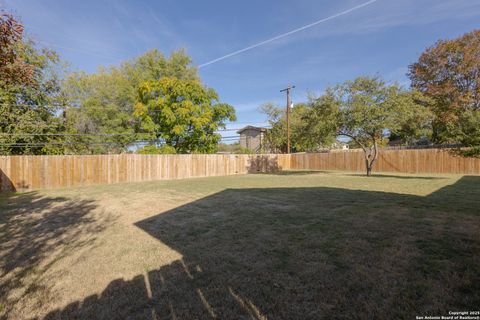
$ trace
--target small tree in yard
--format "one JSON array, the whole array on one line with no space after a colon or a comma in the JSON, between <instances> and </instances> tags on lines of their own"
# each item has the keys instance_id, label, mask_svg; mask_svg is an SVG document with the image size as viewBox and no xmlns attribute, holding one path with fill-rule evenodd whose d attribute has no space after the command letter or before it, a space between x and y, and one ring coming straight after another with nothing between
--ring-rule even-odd
<instances>
[{"instance_id":1,"label":"small tree in yard","mask_svg":"<svg viewBox=\"0 0 480 320\"><path fill-rule=\"evenodd\" d=\"M387 134L401 132L405 135L423 135L427 132L421 128L428 130L430 119L430 114L427 108L421 103L426 101L420 93L403 90L395 85L390 86L378 78L360 77L353 81L349 81L330 89L321 97L311 101L312 111L307 117L317 119L309 125L313 128L308 131L315 132L314 127L321 127L322 136L318 139L324 139L330 135L324 133L326 128L333 134L345 136L351 139L363 149L364 153L367 177L371 175L373 167L378 157L378 148L387 142ZM408 126L408 132L402 131Z\"/></svg>"}]
</instances>

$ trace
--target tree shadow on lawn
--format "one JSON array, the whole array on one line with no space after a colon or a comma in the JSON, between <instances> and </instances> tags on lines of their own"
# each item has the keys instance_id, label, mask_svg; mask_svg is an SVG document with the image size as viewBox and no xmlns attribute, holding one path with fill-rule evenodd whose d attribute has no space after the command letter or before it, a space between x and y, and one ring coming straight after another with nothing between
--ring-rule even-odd
<instances>
[{"instance_id":1,"label":"tree shadow on lawn","mask_svg":"<svg viewBox=\"0 0 480 320\"><path fill-rule=\"evenodd\" d=\"M116 279L102 293L51 312L45 319L166 319L192 319L215 318L238 319L297 319L342 318L377 319L381 318L410 319L416 315L445 315L450 310L472 310L480 305L480 238L480 212L478 207L480 177L466 177L426 197L388 193L328 188L229 189L136 223L139 228L182 254L183 259L128 281Z\"/></svg>"},{"instance_id":2,"label":"tree shadow on lawn","mask_svg":"<svg viewBox=\"0 0 480 320\"><path fill-rule=\"evenodd\" d=\"M59 197L48 197L35 192L21 194L11 193L0 194L0 319L2 314L8 315L14 304L31 291L38 285L37 281L50 266L71 250L75 250L88 245L93 241L95 233L103 229L104 225L100 224L90 216L90 212L97 207L94 201ZM12 295L12 290L18 291ZM42 299L48 299L47 295Z\"/></svg>"},{"instance_id":3,"label":"tree shadow on lawn","mask_svg":"<svg viewBox=\"0 0 480 320\"><path fill-rule=\"evenodd\" d=\"M284 170L280 171L273 174L288 176L294 176L311 175L323 173L329 173L331 174L333 172L324 171L316 170L318 171L312 170Z\"/></svg>"},{"instance_id":4,"label":"tree shadow on lawn","mask_svg":"<svg viewBox=\"0 0 480 320\"><path fill-rule=\"evenodd\" d=\"M377 178L388 178L405 179L409 180L411 179L416 180L414 179L429 180L437 180L448 179L444 177L426 176L416 176L412 175L412 176L401 175L400 173L396 175L388 174L378 173L376 174L372 174L372 177ZM364 173L355 173L353 174L345 174L343 175L350 176L364 177L367 175Z\"/></svg>"}]
</instances>

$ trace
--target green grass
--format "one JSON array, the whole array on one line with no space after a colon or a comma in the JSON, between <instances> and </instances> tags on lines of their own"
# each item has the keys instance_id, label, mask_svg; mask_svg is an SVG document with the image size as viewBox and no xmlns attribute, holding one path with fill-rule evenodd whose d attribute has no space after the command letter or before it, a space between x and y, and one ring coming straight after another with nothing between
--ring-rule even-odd
<instances>
[{"instance_id":1,"label":"green grass","mask_svg":"<svg viewBox=\"0 0 480 320\"><path fill-rule=\"evenodd\" d=\"M88 187L19 194L0 195L0 306L0 317L61 319L76 318L102 319L113 318L200 318L255 319L382 318L411 319L418 315L447 315L449 310L475 310L480 304L480 176L437 176L381 175L368 178L360 175L334 172L287 172L276 175L251 175Z\"/></svg>"}]
</instances>

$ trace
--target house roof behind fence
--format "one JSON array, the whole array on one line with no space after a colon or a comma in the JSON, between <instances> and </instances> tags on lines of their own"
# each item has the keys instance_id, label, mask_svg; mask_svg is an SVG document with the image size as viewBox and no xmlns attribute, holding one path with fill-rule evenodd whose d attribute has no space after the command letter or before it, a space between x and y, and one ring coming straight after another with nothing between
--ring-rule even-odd
<instances>
[{"instance_id":1,"label":"house roof behind fence","mask_svg":"<svg viewBox=\"0 0 480 320\"><path fill-rule=\"evenodd\" d=\"M249 125L243 128L238 130L237 133L240 134L245 131L248 130L256 130L261 132L265 132L268 130L265 128L261 127L257 127Z\"/></svg>"}]
</instances>

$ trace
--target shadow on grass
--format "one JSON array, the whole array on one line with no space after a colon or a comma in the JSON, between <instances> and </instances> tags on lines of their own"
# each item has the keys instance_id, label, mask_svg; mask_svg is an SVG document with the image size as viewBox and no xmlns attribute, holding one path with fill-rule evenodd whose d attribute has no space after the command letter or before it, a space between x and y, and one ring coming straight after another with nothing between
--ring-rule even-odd
<instances>
[{"instance_id":1,"label":"shadow on grass","mask_svg":"<svg viewBox=\"0 0 480 320\"><path fill-rule=\"evenodd\" d=\"M426 197L377 192L324 188L229 189L136 223L139 228L182 254L183 259L130 280L116 279L99 295L94 295L48 314L46 319L122 319L126 318L151 319L206 319L210 318L251 319L388 318L410 318L420 314L447 314L448 310L471 310L480 305L480 238L480 210L478 206L480 177L464 177L456 183Z\"/></svg>"},{"instance_id":2,"label":"shadow on grass","mask_svg":"<svg viewBox=\"0 0 480 320\"><path fill-rule=\"evenodd\" d=\"M59 197L49 197L33 192L21 194L11 193L0 194L0 304L3 308L0 313L8 314L11 306L30 290L35 288L27 288L21 295L17 292L14 297L10 296L12 290L25 287L27 278L31 281L33 277L40 277L45 270L61 256L67 254L69 250L75 250L87 245L94 239L90 236L83 238L84 234L91 234L101 230L105 227L95 222L89 214L96 206L92 200L75 200ZM36 285L33 279L32 286Z\"/></svg>"},{"instance_id":3,"label":"shadow on grass","mask_svg":"<svg viewBox=\"0 0 480 320\"><path fill-rule=\"evenodd\" d=\"M310 175L324 173L332 173L327 171L323 171L317 170L319 171L309 170L283 170L285 171L281 171L274 173L278 175L291 176L295 176Z\"/></svg>"},{"instance_id":4,"label":"shadow on grass","mask_svg":"<svg viewBox=\"0 0 480 320\"><path fill-rule=\"evenodd\" d=\"M394 174L386 174L379 173L375 174L372 174L371 178L372 177L377 178L388 178L409 179L414 179L433 180L437 180L448 179L444 177L423 176L407 176L403 175L400 173L396 175ZM364 177L367 175L364 173L356 173L352 174L345 174L343 175L350 176L359 176Z\"/></svg>"},{"instance_id":5,"label":"shadow on grass","mask_svg":"<svg viewBox=\"0 0 480 320\"><path fill-rule=\"evenodd\" d=\"M0 192L12 192L16 191L16 189L13 183L7 175L0 169Z\"/></svg>"}]
</instances>

